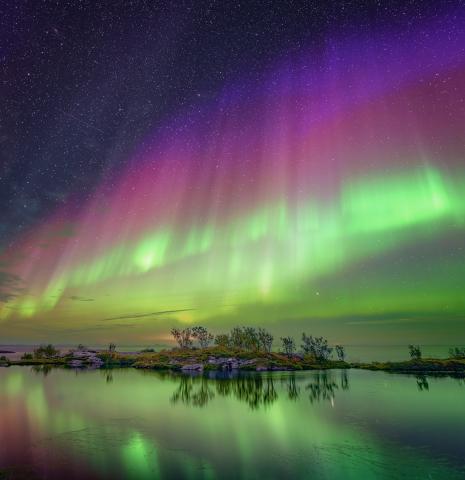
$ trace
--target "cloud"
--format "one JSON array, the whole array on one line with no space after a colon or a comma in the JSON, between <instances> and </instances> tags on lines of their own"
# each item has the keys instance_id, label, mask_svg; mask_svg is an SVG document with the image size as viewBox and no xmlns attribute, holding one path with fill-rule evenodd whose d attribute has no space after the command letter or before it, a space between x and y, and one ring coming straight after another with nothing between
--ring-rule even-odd
<instances>
[{"instance_id":1,"label":"cloud","mask_svg":"<svg viewBox=\"0 0 465 480\"><path fill-rule=\"evenodd\" d=\"M359 320L347 322L347 325L382 325L401 324L414 323L412 322L425 321L419 318L401 318L383 319L376 318L368 320Z\"/></svg>"},{"instance_id":2,"label":"cloud","mask_svg":"<svg viewBox=\"0 0 465 480\"><path fill-rule=\"evenodd\" d=\"M113 317L109 317L102 320L104 320L108 321L109 320L132 319L142 318L146 317L155 316L174 313L190 311L196 310L196 308L188 308L186 309L167 310L148 313L138 314L131 314Z\"/></svg>"},{"instance_id":3,"label":"cloud","mask_svg":"<svg viewBox=\"0 0 465 480\"><path fill-rule=\"evenodd\" d=\"M21 286L22 281L20 277L14 274L4 271L0 271L0 302L7 302L16 296L24 290Z\"/></svg>"},{"instance_id":4,"label":"cloud","mask_svg":"<svg viewBox=\"0 0 465 480\"><path fill-rule=\"evenodd\" d=\"M92 298L88 298L77 296L72 296L68 297L71 300L76 301L87 302L94 301L96 300Z\"/></svg>"}]
</instances>

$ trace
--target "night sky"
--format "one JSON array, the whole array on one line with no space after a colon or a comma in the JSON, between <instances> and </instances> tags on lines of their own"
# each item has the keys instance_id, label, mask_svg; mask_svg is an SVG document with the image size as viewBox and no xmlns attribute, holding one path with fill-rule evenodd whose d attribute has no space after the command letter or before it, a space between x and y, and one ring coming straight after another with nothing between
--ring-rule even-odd
<instances>
[{"instance_id":1,"label":"night sky","mask_svg":"<svg viewBox=\"0 0 465 480\"><path fill-rule=\"evenodd\" d=\"M1 41L0 58L0 339L5 342L60 341L149 343L164 341L171 326L203 323L217 333L239 323L265 326L277 334L305 330L347 343L449 342L465 334L465 158L465 17L463 1L242 2L118 2L3 2L0 8Z\"/></svg>"}]
</instances>

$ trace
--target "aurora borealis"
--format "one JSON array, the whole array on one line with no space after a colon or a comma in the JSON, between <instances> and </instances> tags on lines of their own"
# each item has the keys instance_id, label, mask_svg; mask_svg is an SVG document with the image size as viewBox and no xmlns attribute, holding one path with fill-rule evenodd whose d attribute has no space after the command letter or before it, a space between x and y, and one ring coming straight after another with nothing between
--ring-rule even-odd
<instances>
[{"instance_id":1,"label":"aurora borealis","mask_svg":"<svg viewBox=\"0 0 465 480\"><path fill-rule=\"evenodd\" d=\"M464 333L465 223L465 32L462 11L444 7L438 15L425 16L408 27L404 23L373 27L370 32L334 32L319 43L281 54L252 75L245 66L208 98L196 97L187 105L172 112L157 127L145 132L120 164L109 169L84 198L79 190L71 190L65 201L6 242L0 256L0 335L12 341L50 339L60 341L164 341L172 325L202 323L216 332L243 323L267 326L278 333L312 328L336 341L396 342L402 339L445 343Z\"/></svg>"}]
</instances>

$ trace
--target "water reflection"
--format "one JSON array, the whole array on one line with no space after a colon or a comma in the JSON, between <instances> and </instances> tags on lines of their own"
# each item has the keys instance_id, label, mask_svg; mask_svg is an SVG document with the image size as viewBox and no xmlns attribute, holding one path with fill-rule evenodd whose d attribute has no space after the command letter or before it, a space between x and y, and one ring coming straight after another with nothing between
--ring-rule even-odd
<instances>
[{"instance_id":1,"label":"water reflection","mask_svg":"<svg viewBox=\"0 0 465 480\"><path fill-rule=\"evenodd\" d=\"M0 370L0 472L21 465L31 466L38 478L74 480L84 478L91 480L111 479L138 480L161 478L185 479L298 478L361 478L387 480L394 478L433 478L462 479L465 468L464 433L465 429L464 388L453 379L416 375L393 375L379 372L337 370L304 372L275 372L187 376L174 373L120 369L95 371L12 367Z\"/></svg>"},{"instance_id":2,"label":"water reflection","mask_svg":"<svg viewBox=\"0 0 465 480\"><path fill-rule=\"evenodd\" d=\"M217 396L224 397L232 397L247 404L251 409L257 409L271 405L278 400L278 393L275 383L280 382L289 400L297 401L301 396L302 391L308 392L308 397L311 403L326 401L334 402L335 394L338 389L349 390L349 378L347 370L336 372L327 371L313 373L310 381L297 378L295 373L287 373L279 377L275 375L251 374L243 374L231 375L219 374L208 377L200 375L188 375L182 374L174 376L178 381L178 385L172 395L170 400L173 405L180 404L197 407L204 407Z\"/></svg>"},{"instance_id":3,"label":"water reflection","mask_svg":"<svg viewBox=\"0 0 465 480\"><path fill-rule=\"evenodd\" d=\"M41 375L45 377L51 372L53 367L49 365L35 365L31 367L31 370L35 373L39 375Z\"/></svg>"},{"instance_id":4,"label":"water reflection","mask_svg":"<svg viewBox=\"0 0 465 480\"><path fill-rule=\"evenodd\" d=\"M421 391L428 391L429 389L429 384L425 375L418 375L416 376L418 389Z\"/></svg>"}]
</instances>

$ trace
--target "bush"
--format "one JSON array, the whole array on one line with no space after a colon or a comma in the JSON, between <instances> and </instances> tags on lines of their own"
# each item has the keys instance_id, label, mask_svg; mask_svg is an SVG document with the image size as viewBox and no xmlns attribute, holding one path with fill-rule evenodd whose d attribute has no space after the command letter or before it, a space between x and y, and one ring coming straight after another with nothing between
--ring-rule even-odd
<instances>
[{"instance_id":1,"label":"bush","mask_svg":"<svg viewBox=\"0 0 465 480\"><path fill-rule=\"evenodd\" d=\"M33 355L30 353L25 353L21 356L21 360L31 360L33 359Z\"/></svg>"},{"instance_id":2,"label":"bush","mask_svg":"<svg viewBox=\"0 0 465 480\"><path fill-rule=\"evenodd\" d=\"M39 359L51 359L57 357L60 353L60 351L56 349L55 348L52 344L47 344L49 345L42 345L38 347L38 348L34 350L34 358Z\"/></svg>"},{"instance_id":3,"label":"bush","mask_svg":"<svg viewBox=\"0 0 465 480\"><path fill-rule=\"evenodd\" d=\"M215 336L215 345L219 346L217 347L228 348L230 345L230 339L228 334L220 334Z\"/></svg>"},{"instance_id":4,"label":"bush","mask_svg":"<svg viewBox=\"0 0 465 480\"><path fill-rule=\"evenodd\" d=\"M454 348L450 348L449 350L449 354L450 358L459 359L464 359L465 357L465 347L461 348L460 347L456 347Z\"/></svg>"},{"instance_id":5,"label":"bush","mask_svg":"<svg viewBox=\"0 0 465 480\"><path fill-rule=\"evenodd\" d=\"M329 347L327 339L320 337L313 337L312 335L308 336L304 333L302 335L302 343L301 347L304 354L312 356L318 361L326 361L329 359L333 349Z\"/></svg>"},{"instance_id":6,"label":"bush","mask_svg":"<svg viewBox=\"0 0 465 480\"><path fill-rule=\"evenodd\" d=\"M335 348L337 356L340 361L345 361L345 358L346 356L344 347L340 345L336 345Z\"/></svg>"},{"instance_id":7,"label":"bush","mask_svg":"<svg viewBox=\"0 0 465 480\"><path fill-rule=\"evenodd\" d=\"M200 348L204 348L203 349L207 348L214 339L214 336L210 333L208 331L205 327L200 326L196 326L192 328L192 337L197 339L199 343Z\"/></svg>"},{"instance_id":8,"label":"bush","mask_svg":"<svg viewBox=\"0 0 465 480\"><path fill-rule=\"evenodd\" d=\"M294 339L292 337L288 336L289 337L281 337L282 347L283 352L289 359L294 353L296 348Z\"/></svg>"},{"instance_id":9,"label":"bush","mask_svg":"<svg viewBox=\"0 0 465 480\"><path fill-rule=\"evenodd\" d=\"M422 355L422 353L420 348L417 344L416 346L411 344L411 345L408 346L410 355L411 358L417 360L421 359Z\"/></svg>"}]
</instances>

